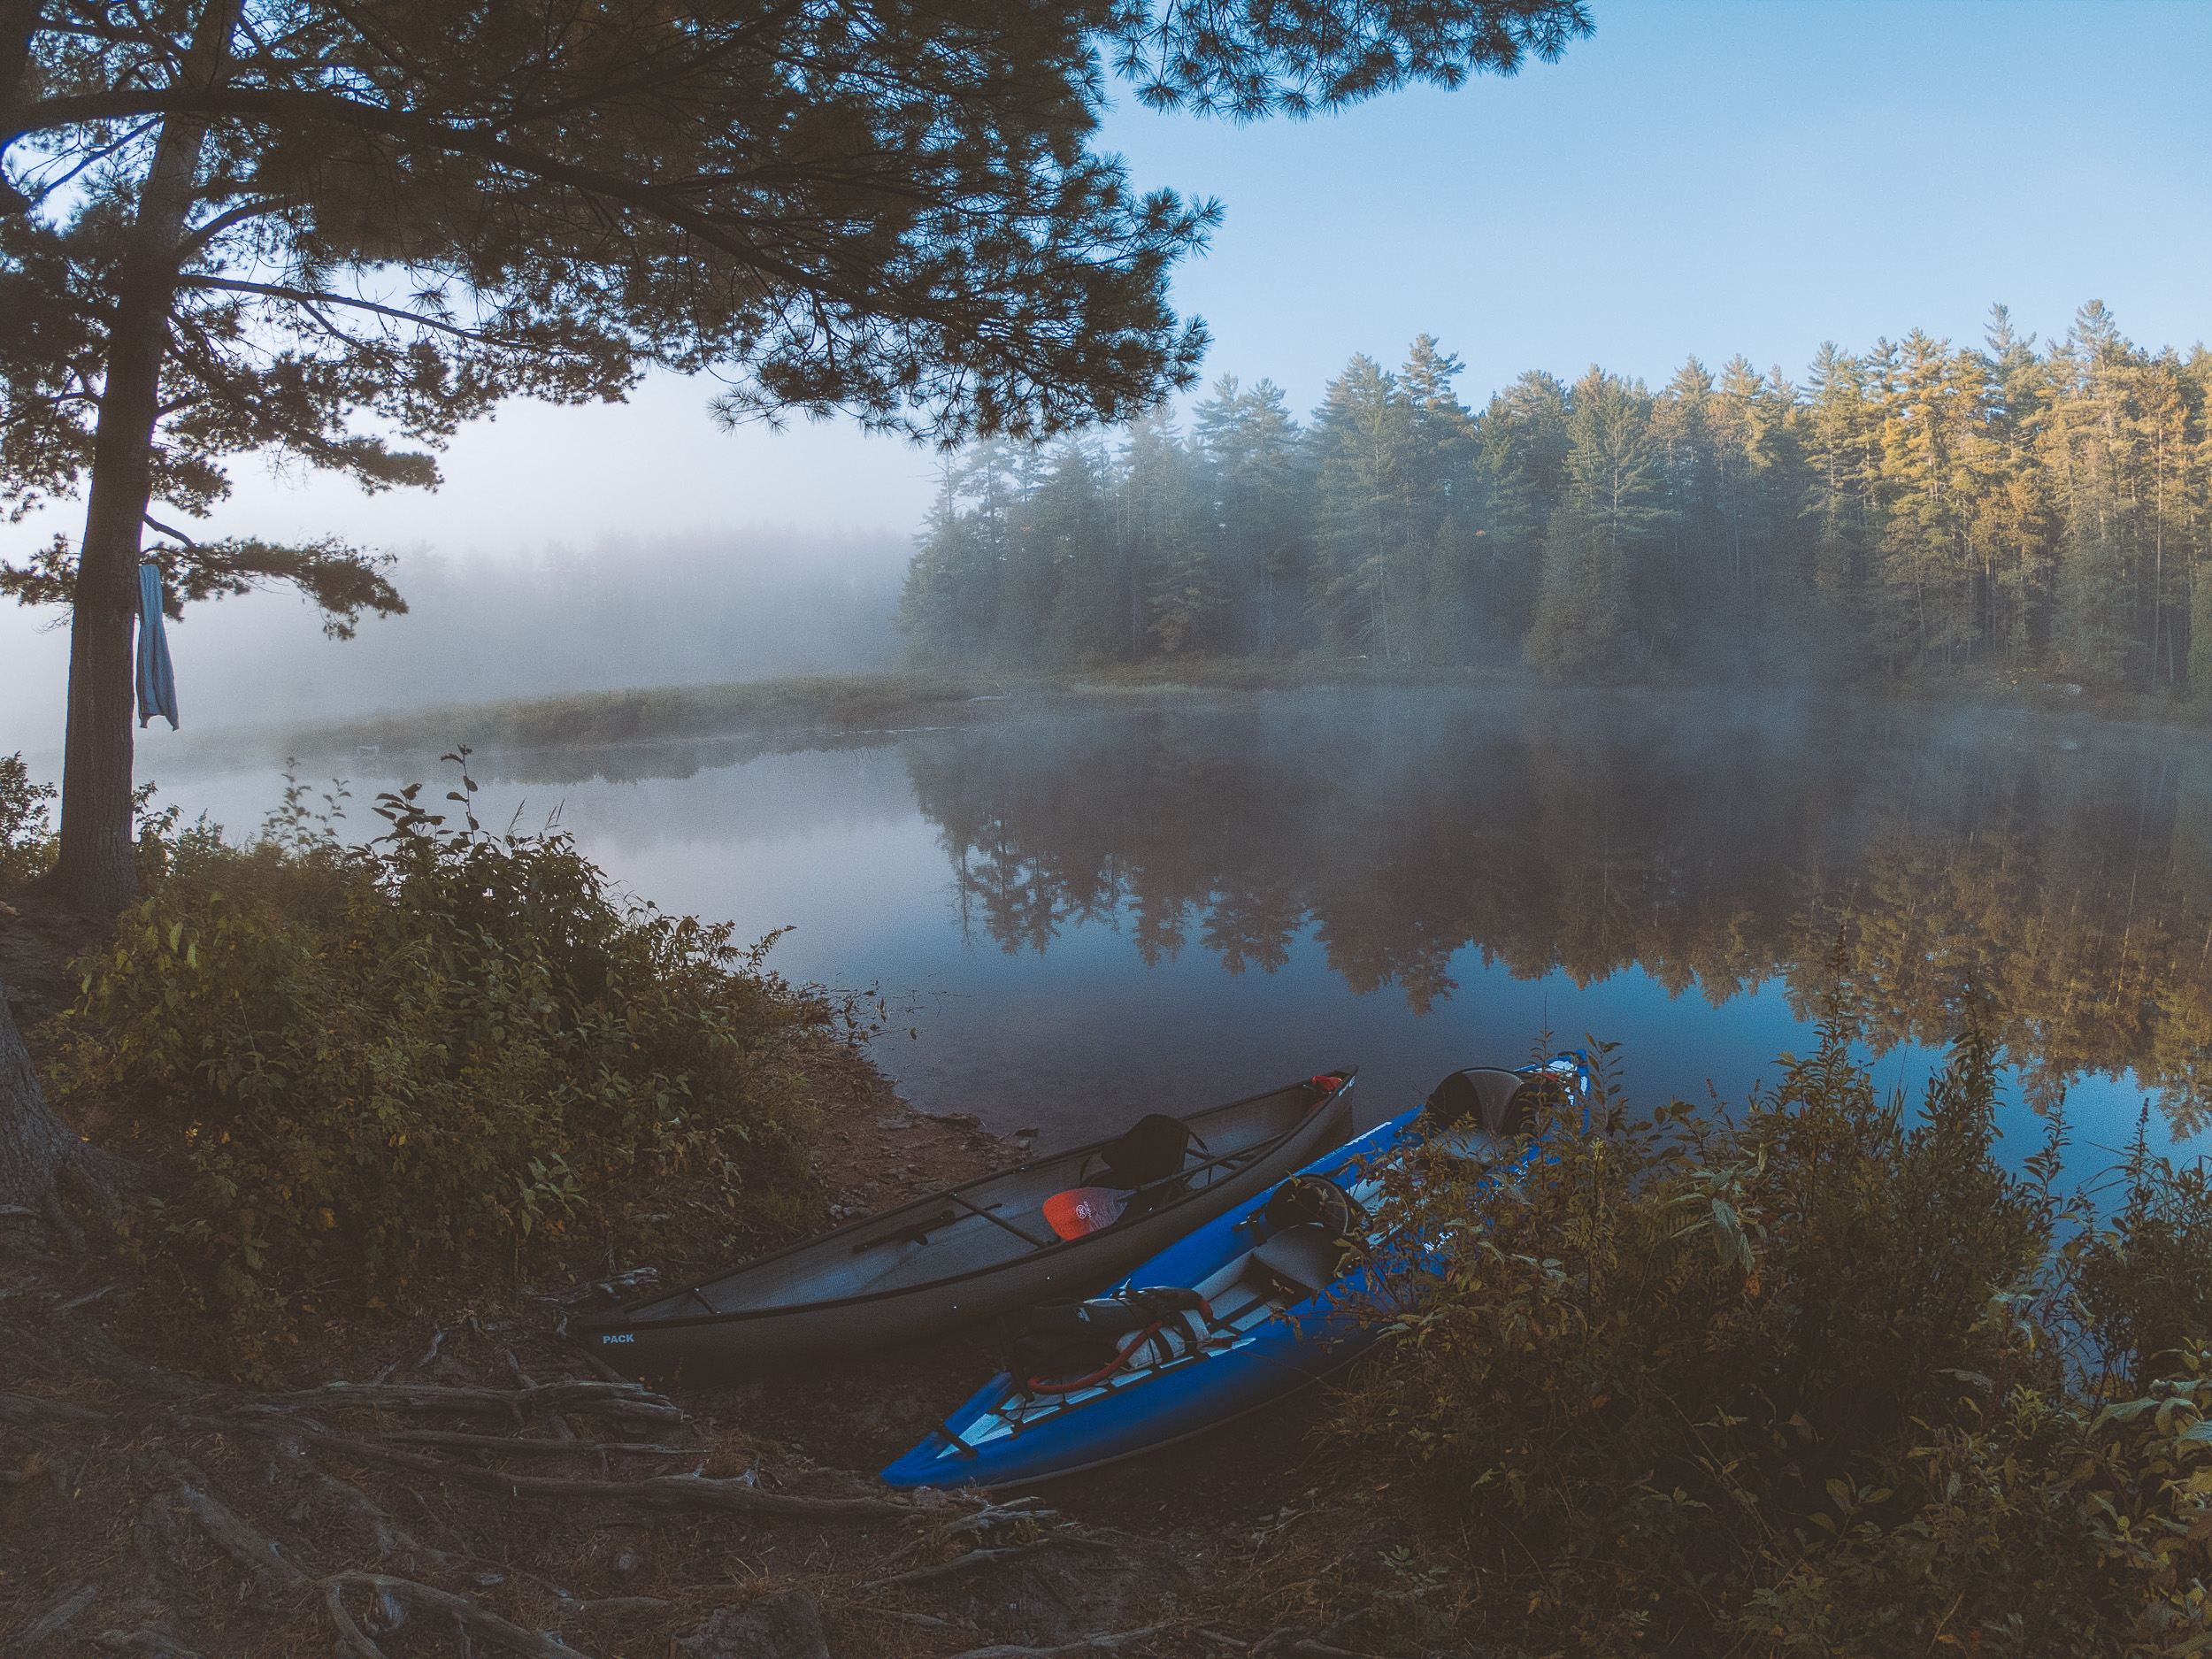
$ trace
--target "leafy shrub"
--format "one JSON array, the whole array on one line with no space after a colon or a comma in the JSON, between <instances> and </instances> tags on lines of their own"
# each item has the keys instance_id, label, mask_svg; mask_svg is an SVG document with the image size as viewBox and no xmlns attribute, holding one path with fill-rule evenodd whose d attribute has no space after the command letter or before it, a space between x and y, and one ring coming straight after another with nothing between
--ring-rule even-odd
<instances>
[{"instance_id":1,"label":"leafy shrub","mask_svg":"<svg viewBox=\"0 0 2212 1659\"><path fill-rule=\"evenodd\" d=\"M42 874L53 861L54 840L49 828L46 804L58 795L54 785L32 781L20 752L0 758L0 889L12 887Z\"/></svg>"},{"instance_id":2,"label":"leafy shrub","mask_svg":"<svg viewBox=\"0 0 2212 1659\"><path fill-rule=\"evenodd\" d=\"M460 827L418 804L419 785L378 800L390 830L365 849L342 845L296 785L252 846L233 847L205 824L178 830L173 815L141 846L145 898L124 918L111 948L82 963L83 1000L63 1021L63 1082L121 1107L126 1135L189 1171L188 1190L144 1202L126 1225L134 1247L186 1266L202 1298L250 1325L288 1302L333 1294L385 1306L434 1264L517 1274L586 1248L596 1257L664 1243L672 1212L692 1207L719 1220L722 1240L787 1228L809 1191L798 1044L824 1027L831 1010L762 969L768 941L748 954L732 946L731 930L618 902L565 833L490 835L475 821L465 770Z\"/></svg>"},{"instance_id":3,"label":"leafy shrub","mask_svg":"<svg viewBox=\"0 0 2212 1659\"><path fill-rule=\"evenodd\" d=\"M1495 1642L1487 1653L1922 1655L1945 1648L2039 1655L2194 1652L2212 1647L2205 1591L2212 1511L2212 1372L2201 1297L2177 1294L2189 1246L2208 1237L2203 1182L2139 1159L2137 1198L2101 1228L2053 1192L2061 1132L2015 1177L1993 1160L1994 1054L1970 1032L1916 1117L1848 1060L1848 1031L1829 1025L1817 1052L1730 1122L1678 1103L1602 1133L1561 1116L1547 1125L1543 1164L1509 1186L1450 1159L1395 1171L1381 1210L1443 1242L1425 1263L1402 1266L1382 1307L1394 1339L1346 1393L1333 1431L1371 1473L1426 1499L1428 1569L1483 1593L1460 1608L1458 1635ZM2165 1351L2137 1387L2113 1363L2153 1340Z\"/></svg>"}]
</instances>

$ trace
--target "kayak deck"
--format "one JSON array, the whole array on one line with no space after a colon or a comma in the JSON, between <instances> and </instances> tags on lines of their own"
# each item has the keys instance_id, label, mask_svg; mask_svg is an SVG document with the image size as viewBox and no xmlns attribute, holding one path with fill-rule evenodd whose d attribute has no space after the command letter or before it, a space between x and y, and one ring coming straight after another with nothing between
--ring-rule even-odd
<instances>
[{"instance_id":1,"label":"kayak deck","mask_svg":"<svg viewBox=\"0 0 2212 1659\"><path fill-rule=\"evenodd\" d=\"M1341 1275L1299 1271L1338 1253L1338 1242L1319 1222L1307 1222L1246 1249L1194 1286L1212 1310L1204 1336L1194 1347L1166 1354L1155 1361L1125 1366L1101 1383L1064 1393L1033 1393L1017 1386L961 1432L968 1446L979 1449L1078 1409L1093 1402L1140 1386L1170 1372L1187 1370L1216 1357L1250 1348L1275 1322L1290 1320L1295 1309L1330 1290ZM1381 1193L1383 1183L1379 1173L1346 1187L1347 1194L1363 1208ZM1387 1241L1379 1230L1360 1235L1357 1241L1371 1252Z\"/></svg>"}]
</instances>

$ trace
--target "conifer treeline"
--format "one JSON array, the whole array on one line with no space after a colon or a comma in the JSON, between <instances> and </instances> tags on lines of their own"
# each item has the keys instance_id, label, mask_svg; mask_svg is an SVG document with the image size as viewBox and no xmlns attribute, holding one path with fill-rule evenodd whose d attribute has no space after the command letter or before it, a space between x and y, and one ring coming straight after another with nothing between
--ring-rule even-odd
<instances>
[{"instance_id":1,"label":"conifer treeline","mask_svg":"<svg viewBox=\"0 0 2212 1659\"><path fill-rule=\"evenodd\" d=\"M1090 435L1045 450L989 442L955 462L910 565L898 618L917 661L1044 667L1199 654L1312 652L1436 671L1520 663L1558 679L1721 679L1782 673L1839 679L1967 664L2060 674L2093 686L2212 695L2212 352L2138 348L2094 301L2044 350L1998 307L1979 349L1916 332L1856 355L1824 344L1801 385L1734 357L1715 375L1694 357L1660 390L1594 367L1571 385L1533 370L1471 411L1452 390L1462 364L1424 334L1395 373L1356 356L1302 428L1273 383L1220 380L1184 432L1159 411L1106 442Z\"/></svg>"}]
</instances>

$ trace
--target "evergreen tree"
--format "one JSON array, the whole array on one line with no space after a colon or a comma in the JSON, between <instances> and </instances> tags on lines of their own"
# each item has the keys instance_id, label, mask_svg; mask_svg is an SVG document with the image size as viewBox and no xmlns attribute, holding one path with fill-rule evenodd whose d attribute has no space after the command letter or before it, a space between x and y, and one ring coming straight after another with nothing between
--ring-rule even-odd
<instances>
[{"instance_id":1,"label":"evergreen tree","mask_svg":"<svg viewBox=\"0 0 2212 1659\"><path fill-rule=\"evenodd\" d=\"M1105 487L1107 463L1095 442L1072 438L1064 442L1054 455L1050 471L1033 500L1031 525L1039 547L1049 555L1053 577L1052 601L1041 634L1046 660L1061 666L1088 666L1111 658L1118 638L1112 528Z\"/></svg>"},{"instance_id":2,"label":"evergreen tree","mask_svg":"<svg viewBox=\"0 0 2212 1659\"><path fill-rule=\"evenodd\" d=\"M1363 654L1392 664L1410 649L1402 608L1409 541L1417 534L1418 456L1413 403L1394 376L1368 357L1359 354L1328 388L1316 417L1313 441L1317 459L1312 602L1326 648L1340 655Z\"/></svg>"},{"instance_id":3,"label":"evergreen tree","mask_svg":"<svg viewBox=\"0 0 2212 1659\"><path fill-rule=\"evenodd\" d=\"M1553 376L1532 371L1493 396L1475 422L1471 488L1475 533L1482 549L1472 562L1476 632L1495 655L1517 654L1534 614L1544 531L1559 501L1568 448L1568 389Z\"/></svg>"},{"instance_id":4,"label":"evergreen tree","mask_svg":"<svg viewBox=\"0 0 2212 1659\"><path fill-rule=\"evenodd\" d=\"M1179 435L1164 406L1148 413L1129 427L1118 492L1120 503L1118 532L1123 555L1123 592L1129 609L1128 655L1134 659L1156 648L1171 655L1202 650L1214 641L1227 600L1217 565L1215 527L1208 509L1199 458Z\"/></svg>"},{"instance_id":5,"label":"evergreen tree","mask_svg":"<svg viewBox=\"0 0 2212 1659\"><path fill-rule=\"evenodd\" d=\"M1280 388L1264 378L1245 390L1234 376L1224 376L1196 412L1195 429L1208 464L1219 541L1222 575L1231 595L1230 636L1234 649L1270 653L1295 635L1297 605L1292 603L1304 572L1305 476L1300 465L1301 434Z\"/></svg>"},{"instance_id":6,"label":"evergreen tree","mask_svg":"<svg viewBox=\"0 0 2212 1659\"><path fill-rule=\"evenodd\" d=\"M2165 695L2202 695L2212 668L2212 351L2146 353L2093 303L2058 346L2042 350L1996 306L1980 350L1914 332L1857 355L1824 343L1799 387L1737 356L1713 374L1693 357L1658 394L1594 369L1571 389L1543 373L1524 373L1471 415L1453 390L1461 364L1424 334L1394 373L1360 356L1330 386L1311 429L1302 435L1272 383L1220 379L1196 408L1187 442L1163 408L1127 428L1114 467L1091 448L979 447L958 468L920 543L901 615L918 658L1025 664L1312 645L1399 668L1492 663L1511 652L1548 675L1854 676L1947 667L2049 671Z\"/></svg>"},{"instance_id":7,"label":"evergreen tree","mask_svg":"<svg viewBox=\"0 0 2212 1659\"><path fill-rule=\"evenodd\" d=\"M1652 436L1653 399L1642 386L1592 368L1572 388L1568 423L1571 444L1565 464L1566 488L1546 534L1542 583L1524 654L1531 665L1553 677L1606 676L1648 657L1665 619L1636 603L1640 559L1665 514Z\"/></svg>"},{"instance_id":8,"label":"evergreen tree","mask_svg":"<svg viewBox=\"0 0 2212 1659\"><path fill-rule=\"evenodd\" d=\"M1409 486L1408 495L1407 649L1415 660L1434 665L1463 664L1479 656L1477 626L1482 535L1473 465L1476 449L1473 418L1454 394L1453 383L1464 366L1457 357L1443 351L1433 336L1425 334L1416 338L1397 379L1411 412Z\"/></svg>"}]
</instances>

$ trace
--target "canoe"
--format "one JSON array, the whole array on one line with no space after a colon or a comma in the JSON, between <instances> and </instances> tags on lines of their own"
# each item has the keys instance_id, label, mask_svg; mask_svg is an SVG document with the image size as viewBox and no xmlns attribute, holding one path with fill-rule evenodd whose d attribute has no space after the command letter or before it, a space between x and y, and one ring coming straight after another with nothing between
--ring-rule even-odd
<instances>
[{"instance_id":1,"label":"canoe","mask_svg":"<svg viewBox=\"0 0 2212 1659\"><path fill-rule=\"evenodd\" d=\"M1495 1162L1502 1176L1541 1156L1540 1147L1517 1138L1532 1126L1532 1094L1548 1088L1586 1104L1592 1081L1583 1056L1570 1054L1517 1070L1482 1067L1452 1074L1424 1107L1394 1118L1307 1165L1273 1190L1213 1220L1137 1268L1098 1299L1039 1310L1018 1351L1019 1377L1002 1371L881 1475L893 1486L1025 1486L1162 1448L1274 1402L1358 1357L1379 1340L1386 1321L1361 1315L1382 1290L1380 1262L1403 1266L1425 1248L1365 1232L1363 1207L1379 1191L1386 1163L1422 1143ZM1042 1377L1033 1367L1062 1341L1060 1369ZM1347 1239L1363 1246L1347 1271Z\"/></svg>"},{"instance_id":2,"label":"canoe","mask_svg":"<svg viewBox=\"0 0 2212 1659\"><path fill-rule=\"evenodd\" d=\"M1125 1134L980 1179L846 1225L710 1279L579 1324L580 1337L595 1356L630 1376L752 1376L796 1363L912 1340L1103 1285L1179 1237L1274 1185L1288 1171L1344 1142L1350 1131L1351 1068L1179 1118L1150 1113ZM1067 1203L1054 1207L1060 1224L1095 1229L1064 1238L1046 1215L1046 1202L1074 1189L1112 1194L1118 1218L1069 1221Z\"/></svg>"}]
</instances>

